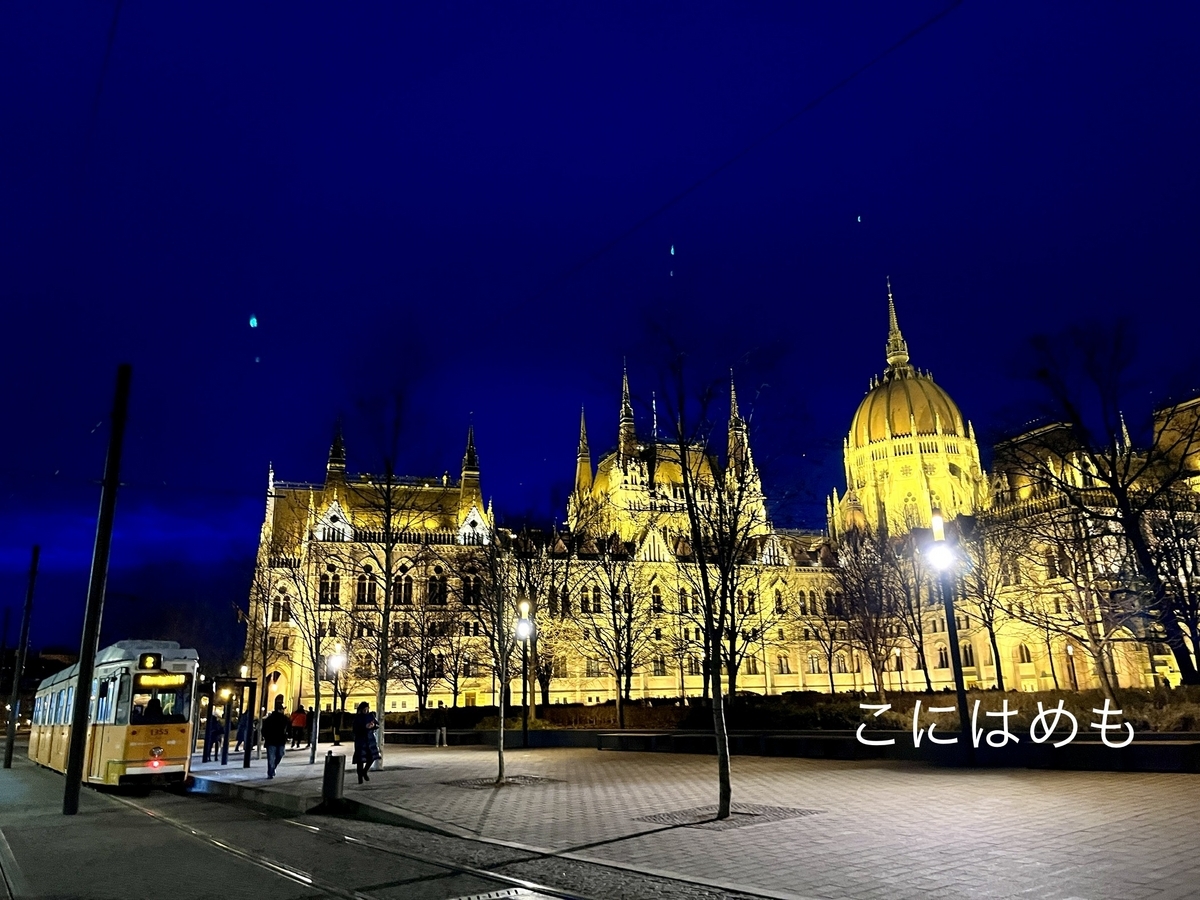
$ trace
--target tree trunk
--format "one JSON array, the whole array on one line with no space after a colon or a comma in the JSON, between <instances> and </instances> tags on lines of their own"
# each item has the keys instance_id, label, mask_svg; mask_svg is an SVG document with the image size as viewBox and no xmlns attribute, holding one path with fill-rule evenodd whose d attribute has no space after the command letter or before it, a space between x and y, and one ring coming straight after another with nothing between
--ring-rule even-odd
<instances>
[{"instance_id":1,"label":"tree trunk","mask_svg":"<svg viewBox=\"0 0 1200 900\"><path fill-rule=\"evenodd\" d=\"M1047 632L1045 638L1046 645L1048 653L1048 659L1051 673L1056 691L1060 689L1059 682L1054 661L1053 648L1051 641L1051 634Z\"/></svg>"},{"instance_id":2,"label":"tree trunk","mask_svg":"<svg viewBox=\"0 0 1200 900\"><path fill-rule=\"evenodd\" d=\"M508 676L507 665L501 665L501 681L506 687L499 692L498 705L498 731L497 735L498 769L496 784L501 786L505 781L505 759L504 752L505 718L506 711L505 696L507 692Z\"/></svg>"},{"instance_id":3,"label":"tree trunk","mask_svg":"<svg viewBox=\"0 0 1200 900\"><path fill-rule=\"evenodd\" d=\"M831 699L835 693L834 668L831 660L828 660L828 668Z\"/></svg>"},{"instance_id":4,"label":"tree trunk","mask_svg":"<svg viewBox=\"0 0 1200 900\"><path fill-rule=\"evenodd\" d=\"M617 684L616 710L619 729L625 729L625 716L624 705L621 687L621 678L619 675L616 680Z\"/></svg>"},{"instance_id":5,"label":"tree trunk","mask_svg":"<svg viewBox=\"0 0 1200 900\"><path fill-rule=\"evenodd\" d=\"M989 637L992 650L993 666L995 673L997 686L998 690L1003 691L1005 690L1003 674L1001 663L1001 657L993 624L989 622L988 627Z\"/></svg>"},{"instance_id":6,"label":"tree trunk","mask_svg":"<svg viewBox=\"0 0 1200 900\"><path fill-rule=\"evenodd\" d=\"M722 694L718 683L713 693L713 720L717 754L719 789L718 805L716 819L721 820L729 817L731 804L731 774L729 749ZM714 673L720 671L715 666Z\"/></svg>"},{"instance_id":7,"label":"tree trunk","mask_svg":"<svg viewBox=\"0 0 1200 900\"><path fill-rule=\"evenodd\" d=\"M311 729L310 733L311 739L309 750L309 764L315 764L319 734L321 703L321 695L319 685L319 680L314 680L314 697L313 714L316 720L311 723L306 722L306 727Z\"/></svg>"},{"instance_id":8,"label":"tree trunk","mask_svg":"<svg viewBox=\"0 0 1200 900\"><path fill-rule=\"evenodd\" d=\"M884 683L882 668L877 667L872 663L872 672L878 697L881 702L886 702L886 693Z\"/></svg>"}]
</instances>

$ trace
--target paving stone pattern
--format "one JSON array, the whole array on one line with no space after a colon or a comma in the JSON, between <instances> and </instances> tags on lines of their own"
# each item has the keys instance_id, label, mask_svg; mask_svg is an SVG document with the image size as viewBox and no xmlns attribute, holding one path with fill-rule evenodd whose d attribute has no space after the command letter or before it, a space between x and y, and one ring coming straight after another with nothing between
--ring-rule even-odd
<instances>
[{"instance_id":1,"label":"paving stone pattern","mask_svg":"<svg viewBox=\"0 0 1200 900\"><path fill-rule=\"evenodd\" d=\"M443 782L495 776L495 752L484 748L389 748L388 762L413 767L403 771L373 773L372 792L362 799L444 823L459 833L581 859L772 896L856 900L860 898L1009 898L1159 900L1200 897L1200 776L1186 774L944 769L892 761L847 761L734 757L734 803L821 811L718 832L644 819L713 805L716 798L716 760L701 756L563 749L506 752L507 771L547 780L500 790L460 790Z\"/></svg>"}]
</instances>

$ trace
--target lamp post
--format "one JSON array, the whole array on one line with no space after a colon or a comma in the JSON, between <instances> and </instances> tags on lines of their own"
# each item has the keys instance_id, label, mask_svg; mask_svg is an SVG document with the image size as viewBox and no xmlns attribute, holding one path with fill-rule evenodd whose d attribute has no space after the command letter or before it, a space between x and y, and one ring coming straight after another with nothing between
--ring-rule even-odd
<instances>
[{"instance_id":1,"label":"lamp post","mask_svg":"<svg viewBox=\"0 0 1200 900\"><path fill-rule=\"evenodd\" d=\"M894 650L895 660L895 669L898 675L899 681L899 690L902 694L904 690L902 660L902 655L900 647L896 647Z\"/></svg>"},{"instance_id":2,"label":"lamp post","mask_svg":"<svg viewBox=\"0 0 1200 900\"><path fill-rule=\"evenodd\" d=\"M327 670L333 673L332 681L334 688L334 706L333 745L340 746L339 728L341 716L339 705L339 674L346 661L345 655L339 650L327 658Z\"/></svg>"},{"instance_id":3,"label":"lamp post","mask_svg":"<svg viewBox=\"0 0 1200 900\"><path fill-rule=\"evenodd\" d=\"M933 543L928 553L929 560L940 573L940 584L957 697L957 703L960 720L960 732L965 740L966 758L969 765L974 763L973 738L970 732L970 725L954 604L952 570L957 561L957 555L945 540L944 520L940 510L934 509L932 517Z\"/></svg>"},{"instance_id":4,"label":"lamp post","mask_svg":"<svg viewBox=\"0 0 1200 900\"><path fill-rule=\"evenodd\" d=\"M1066 649L1068 660L1068 669L1070 674L1073 691L1078 691L1078 686L1075 666L1073 646L1067 642Z\"/></svg>"},{"instance_id":5,"label":"lamp post","mask_svg":"<svg viewBox=\"0 0 1200 900\"><path fill-rule=\"evenodd\" d=\"M528 714L529 710L528 699L528 647L529 639L532 633L532 623L529 618L530 606L529 601L521 600L518 606L520 615L515 626L515 634L522 647L522 747L528 747Z\"/></svg>"}]
</instances>

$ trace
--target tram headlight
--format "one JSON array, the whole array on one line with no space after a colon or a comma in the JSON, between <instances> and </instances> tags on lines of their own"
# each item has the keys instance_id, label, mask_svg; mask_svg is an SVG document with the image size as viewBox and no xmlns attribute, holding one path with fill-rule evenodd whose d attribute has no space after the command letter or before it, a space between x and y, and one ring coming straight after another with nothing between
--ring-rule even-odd
<instances>
[{"instance_id":1,"label":"tram headlight","mask_svg":"<svg viewBox=\"0 0 1200 900\"><path fill-rule=\"evenodd\" d=\"M162 757L165 751L162 747L154 746L150 751L150 766L153 768L159 768L162 764Z\"/></svg>"}]
</instances>

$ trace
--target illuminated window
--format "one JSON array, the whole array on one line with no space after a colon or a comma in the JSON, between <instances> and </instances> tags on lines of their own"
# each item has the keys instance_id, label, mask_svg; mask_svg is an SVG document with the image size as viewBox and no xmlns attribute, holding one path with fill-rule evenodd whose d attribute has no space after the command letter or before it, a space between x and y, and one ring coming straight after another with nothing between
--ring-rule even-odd
<instances>
[{"instance_id":1,"label":"illuminated window","mask_svg":"<svg viewBox=\"0 0 1200 900\"><path fill-rule=\"evenodd\" d=\"M1018 646L1018 658L1020 663L1025 664L1030 664L1032 661L1030 652L1027 646L1023 643Z\"/></svg>"}]
</instances>

